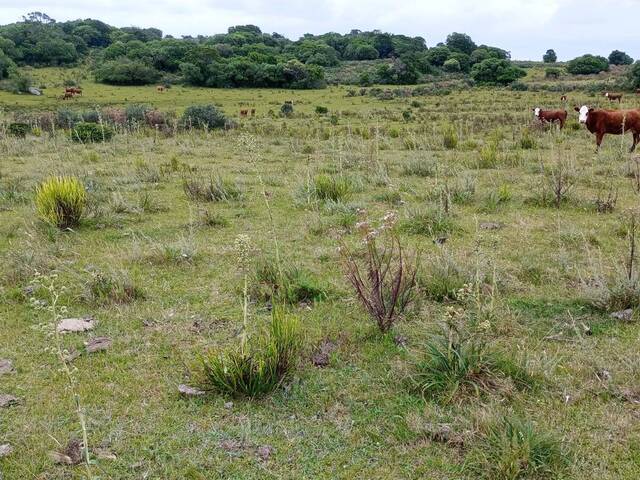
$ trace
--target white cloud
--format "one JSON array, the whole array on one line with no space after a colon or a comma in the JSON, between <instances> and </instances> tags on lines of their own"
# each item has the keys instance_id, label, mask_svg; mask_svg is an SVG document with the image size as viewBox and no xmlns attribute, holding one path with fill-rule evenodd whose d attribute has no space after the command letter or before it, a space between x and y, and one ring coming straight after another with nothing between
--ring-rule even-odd
<instances>
[{"instance_id":1,"label":"white cloud","mask_svg":"<svg viewBox=\"0 0 640 480\"><path fill-rule=\"evenodd\" d=\"M64 0L39 0L23 7L17 6L15 0L0 0L0 24L16 21L28 11L43 11L60 21L78 18L96 18L117 26L155 26L174 36L221 33L230 25L253 23L268 32L276 31L294 39L305 33L347 32L353 28L364 30L374 29L425 37L429 46L444 40L448 32L457 31L470 34L476 42L494 45L510 50L515 58L539 58L547 48L554 48L563 60L587 52L606 55L613 49L625 50L634 57L640 57L640 45L637 34L637 20L640 9L640 0L465 0L318 0L314 2L284 0L152 0L127 1L123 0Z\"/></svg>"}]
</instances>

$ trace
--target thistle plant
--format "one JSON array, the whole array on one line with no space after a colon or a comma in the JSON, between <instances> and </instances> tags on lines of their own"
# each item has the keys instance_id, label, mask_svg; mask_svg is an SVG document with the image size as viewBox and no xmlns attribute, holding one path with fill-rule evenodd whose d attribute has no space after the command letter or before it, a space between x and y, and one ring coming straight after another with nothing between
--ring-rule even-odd
<instances>
[{"instance_id":1,"label":"thistle plant","mask_svg":"<svg viewBox=\"0 0 640 480\"><path fill-rule=\"evenodd\" d=\"M241 338L241 352L244 354L246 347L248 332L248 274L251 255L253 250L251 245L249 235L242 234L237 236L234 245L234 249L237 256L238 267L243 277L243 330Z\"/></svg>"},{"instance_id":2,"label":"thistle plant","mask_svg":"<svg viewBox=\"0 0 640 480\"><path fill-rule=\"evenodd\" d=\"M54 354L60 365L60 371L66 376L67 386L72 396L76 413L82 434L82 450L85 470L88 479L94 478L91 469L92 462L89 454L87 429L84 411L78 389L78 382L76 376L77 369L69 364L67 360L69 353L64 347L62 336L57 327L58 323L67 313L67 307L60 304L60 298L66 289L64 285L59 286L57 282L57 274L53 273L46 276L37 274L32 283L34 287L38 287L48 297L43 301L31 296L30 305L36 310L42 311L49 316L49 322L39 323L38 328L45 333L52 342L44 351Z\"/></svg>"}]
</instances>

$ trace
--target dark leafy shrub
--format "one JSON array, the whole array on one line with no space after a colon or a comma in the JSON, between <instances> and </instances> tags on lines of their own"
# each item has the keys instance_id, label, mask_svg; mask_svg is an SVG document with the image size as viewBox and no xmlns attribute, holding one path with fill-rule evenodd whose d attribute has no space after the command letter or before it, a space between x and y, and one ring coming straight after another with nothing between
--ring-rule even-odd
<instances>
[{"instance_id":1,"label":"dark leafy shrub","mask_svg":"<svg viewBox=\"0 0 640 480\"><path fill-rule=\"evenodd\" d=\"M578 57L568 62L567 67L568 72L575 75L594 74L609 70L609 63L607 59L601 56L596 56L589 54L587 54L580 57Z\"/></svg>"},{"instance_id":2,"label":"dark leafy shrub","mask_svg":"<svg viewBox=\"0 0 640 480\"><path fill-rule=\"evenodd\" d=\"M282 115L287 116L287 117L292 115L294 110L293 108L293 104L290 102L286 102L281 106L280 110Z\"/></svg>"},{"instance_id":3,"label":"dark leafy shrub","mask_svg":"<svg viewBox=\"0 0 640 480\"><path fill-rule=\"evenodd\" d=\"M315 108L315 112L320 115L324 115L328 113L328 108L324 106L316 106Z\"/></svg>"},{"instance_id":4,"label":"dark leafy shrub","mask_svg":"<svg viewBox=\"0 0 640 480\"><path fill-rule=\"evenodd\" d=\"M510 61L493 58L489 58L474 65L471 70L471 76L473 80L480 84L493 85L507 85L515 81L519 78L526 76L526 72L522 69L514 65Z\"/></svg>"},{"instance_id":5,"label":"dark leafy shrub","mask_svg":"<svg viewBox=\"0 0 640 480\"><path fill-rule=\"evenodd\" d=\"M625 52L617 50L613 50L608 58L609 63L613 65L631 65L633 62L633 58L631 57Z\"/></svg>"},{"instance_id":6,"label":"dark leafy shrub","mask_svg":"<svg viewBox=\"0 0 640 480\"><path fill-rule=\"evenodd\" d=\"M156 82L160 78L160 73L154 68L141 61L128 59L124 57L117 60L102 62L94 72L95 78L97 82L115 85L144 85Z\"/></svg>"},{"instance_id":7,"label":"dark leafy shrub","mask_svg":"<svg viewBox=\"0 0 640 480\"><path fill-rule=\"evenodd\" d=\"M182 117L182 125L189 128L210 129L224 128L226 118L223 112L213 105L209 104L205 104L201 105L195 105L187 107Z\"/></svg>"},{"instance_id":8,"label":"dark leafy shrub","mask_svg":"<svg viewBox=\"0 0 640 480\"><path fill-rule=\"evenodd\" d=\"M29 124L23 123L16 122L8 124L7 132L11 135L20 138L24 138L27 134L31 132L31 128Z\"/></svg>"},{"instance_id":9,"label":"dark leafy shrub","mask_svg":"<svg viewBox=\"0 0 640 480\"><path fill-rule=\"evenodd\" d=\"M557 57L556 52L552 49L548 49L544 55L543 56L543 62L546 63L554 63L557 61Z\"/></svg>"},{"instance_id":10,"label":"dark leafy shrub","mask_svg":"<svg viewBox=\"0 0 640 480\"><path fill-rule=\"evenodd\" d=\"M107 125L103 124L80 122L73 127L70 133L72 141L83 143L95 143L108 141L113 137L114 133L113 129Z\"/></svg>"},{"instance_id":11,"label":"dark leafy shrub","mask_svg":"<svg viewBox=\"0 0 640 480\"><path fill-rule=\"evenodd\" d=\"M443 65L443 69L448 72L459 72L461 71L461 67L460 63L457 59L453 58L449 58L449 59L445 61Z\"/></svg>"},{"instance_id":12,"label":"dark leafy shrub","mask_svg":"<svg viewBox=\"0 0 640 480\"><path fill-rule=\"evenodd\" d=\"M59 108L56 113L56 118L55 120L57 128L72 129L77 122L81 121L81 117L77 112L67 108Z\"/></svg>"},{"instance_id":13,"label":"dark leafy shrub","mask_svg":"<svg viewBox=\"0 0 640 480\"><path fill-rule=\"evenodd\" d=\"M128 104L125 109L125 113L127 122L132 125L135 124L144 124L145 120L145 116L147 112L151 110L151 106L144 104Z\"/></svg>"}]
</instances>

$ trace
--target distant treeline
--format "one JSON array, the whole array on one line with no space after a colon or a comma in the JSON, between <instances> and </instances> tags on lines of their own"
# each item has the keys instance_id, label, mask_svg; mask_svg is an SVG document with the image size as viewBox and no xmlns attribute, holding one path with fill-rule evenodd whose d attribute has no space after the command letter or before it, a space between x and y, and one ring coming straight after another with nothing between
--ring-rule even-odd
<instances>
[{"instance_id":1,"label":"distant treeline","mask_svg":"<svg viewBox=\"0 0 640 480\"><path fill-rule=\"evenodd\" d=\"M254 87L319 88L325 85L325 67L335 67L346 61L367 61L383 59L374 71L361 73L360 84L416 84L424 74L437 74L443 71L470 75L478 83L509 84L524 73L512 64L507 50L484 45L476 45L468 35L457 33L450 34L444 42L429 49L424 38L392 34L374 30L369 32L354 30L347 34L331 33L320 35L307 34L295 42L277 33L263 33L257 26L249 25L231 27L226 34L177 38L164 36L160 29L131 27L117 28L93 19L57 22L41 12L33 12L24 17L23 21L0 27L0 79L7 77L16 66L71 66L81 64L89 64L97 81L117 85L140 85L154 83L183 83L191 85L214 87Z\"/></svg>"}]
</instances>

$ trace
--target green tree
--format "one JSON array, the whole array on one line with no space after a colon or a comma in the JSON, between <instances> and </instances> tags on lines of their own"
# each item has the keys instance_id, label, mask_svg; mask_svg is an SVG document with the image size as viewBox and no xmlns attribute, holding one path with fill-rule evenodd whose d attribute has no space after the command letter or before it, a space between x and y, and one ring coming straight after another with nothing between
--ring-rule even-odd
<instances>
[{"instance_id":1,"label":"green tree","mask_svg":"<svg viewBox=\"0 0 640 480\"><path fill-rule=\"evenodd\" d=\"M633 58L626 53L622 51L617 50L613 50L608 58L609 63L613 65L631 65L633 62Z\"/></svg>"},{"instance_id":2,"label":"green tree","mask_svg":"<svg viewBox=\"0 0 640 480\"><path fill-rule=\"evenodd\" d=\"M487 85L507 85L526 75L524 70L513 65L507 60L503 60L494 58L490 58L474 65L471 70L471 76L477 83Z\"/></svg>"},{"instance_id":3,"label":"green tree","mask_svg":"<svg viewBox=\"0 0 640 480\"><path fill-rule=\"evenodd\" d=\"M476 45L468 34L454 32L447 36L446 45L449 49L467 54L467 55L471 55L473 51L478 47Z\"/></svg>"},{"instance_id":4,"label":"green tree","mask_svg":"<svg viewBox=\"0 0 640 480\"><path fill-rule=\"evenodd\" d=\"M609 64L606 58L599 56L595 56L590 54L586 54L569 61L567 65L567 71L572 74L578 75L589 74L595 74L600 72L609 70Z\"/></svg>"},{"instance_id":5,"label":"green tree","mask_svg":"<svg viewBox=\"0 0 640 480\"><path fill-rule=\"evenodd\" d=\"M543 56L543 62L546 63L555 63L557 60L557 56L554 50L549 48Z\"/></svg>"}]
</instances>

